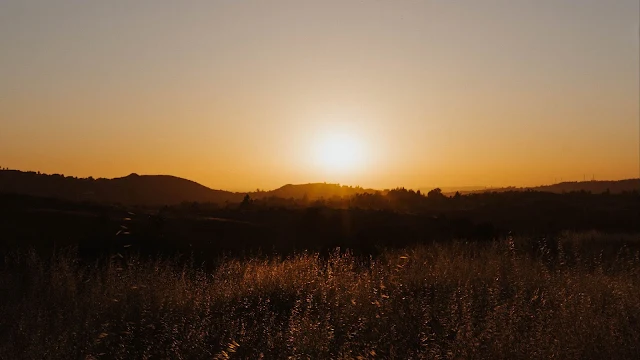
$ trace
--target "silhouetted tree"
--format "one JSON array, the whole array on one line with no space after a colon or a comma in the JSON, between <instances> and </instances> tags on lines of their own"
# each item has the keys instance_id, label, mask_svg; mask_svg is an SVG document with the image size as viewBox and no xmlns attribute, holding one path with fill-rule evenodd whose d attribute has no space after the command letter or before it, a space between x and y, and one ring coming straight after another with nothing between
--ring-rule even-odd
<instances>
[{"instance_id":1,"label":"silhouetted tree","mask_svg":"<svg viewBox=\"0 0 640 360\"><path fill-rule=\"evenodd\" d=\"M446 197L442 194L442 190L440 188L436 188L428 192L427 197L431 199L437 199Z\"/></svg>"},{"instance_id":2,"label":"silhouetted tree","mask_svg":"<svg viewBox=\"0 0 640 360\"><path fill-rule=\"evenodd\" d=\"M242 201L240 205L240 208L245 209L249 207L251 205L252 201L250 196L248 195L250 194L246 194Z\"/></svg>"}]
</instances>

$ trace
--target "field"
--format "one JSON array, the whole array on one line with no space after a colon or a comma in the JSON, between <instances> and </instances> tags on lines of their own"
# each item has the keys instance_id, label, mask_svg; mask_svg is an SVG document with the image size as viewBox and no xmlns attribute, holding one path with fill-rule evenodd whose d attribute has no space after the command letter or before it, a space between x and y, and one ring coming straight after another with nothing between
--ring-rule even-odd
<instances>
[{"instance_id":1,"label":"field","mask_svg":"<svg viewBox=\"0 0 640 360\"><path fill-rule=\"evenodd\" d=\"M640 102L640 0L590 1L415 1L276 1L128 1L0 0L0 161L0 360L401 359L640 359Z\"/></svg>"},{"instance_id":2,"label":"field","mask_svg":"<svg viewBox=\"0 0 640 360\"><path fill-rule=\"evenodd\" d=\"M78 259L73 249L57 250L54 256L43 256L29 251L6 254L0 276L0 359L103 359L168 358L174 359L341 358L411 358L636 359L640 356L640 236L587 233L565 233L551 238L507 237L491 242L449 242L417 245L384 251L377 257L358 256L339 249L328 255L305 252L283 257L220 258L209 270L179 258L153 259L125 252L90 262Z\"/></svg>"}]
</instances>

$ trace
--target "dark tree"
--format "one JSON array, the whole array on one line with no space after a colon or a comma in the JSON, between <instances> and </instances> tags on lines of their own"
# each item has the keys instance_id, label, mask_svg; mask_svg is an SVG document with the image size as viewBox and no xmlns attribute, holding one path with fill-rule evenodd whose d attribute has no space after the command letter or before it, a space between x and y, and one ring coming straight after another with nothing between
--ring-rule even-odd
<instances>
[{"instance_id":1,"label":"dark tree","mask_svg":"<svg viewBox=\"0 0 640 360\"><path fill-rule=\"evenodd\" d=\"M242 201L240 205L240 208L246 209L247 208L251 205L252 201L251 196L250 198L249 194L246 194Z\"/></svg>"},{"instance_id":2,"label":"dark tree","mask_svg":"<svg viewBox=\"0 0 640 360\"><path fill-rule=\"evenodd\" d=\"M436 188L428 192L427 197L433 199L437 199L445 197L442 193L442 191L440 188Z\"/></svg>"}]
</instances>

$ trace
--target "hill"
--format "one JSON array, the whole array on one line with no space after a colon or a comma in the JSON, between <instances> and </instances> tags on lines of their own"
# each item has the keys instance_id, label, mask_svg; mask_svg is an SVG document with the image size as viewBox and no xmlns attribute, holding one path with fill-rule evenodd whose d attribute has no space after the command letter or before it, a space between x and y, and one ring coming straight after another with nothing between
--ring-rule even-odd
<instances>
[{"instance_id":1,"label":"hill","mask_svg":"<svg viewBox=\"0 0 640 360\"><path fill-rule=\"evenodd\" d=\"M24 194L36 196L58 198L69 200L145 205L172 205L184 202L209 202L221 204L228 202L240 202L246 193L211 189L193 181L169 175L145 175L131 174L125 177L109 179L78 178L56 174L52 175L14 170L1 170L0 175L0 192ZM347 197L366 192L373 193L378 190L336 184L318 183L296 185L288 184L274 190L253 192L247 193L253 198L267 198L272 197L301 199L306 197L310 200L322 198Z\"/></svg>"},{"instance_id":2,"label":"hill","mask_svg":"<svg viewBox=\"0 0 640 360\"><path fill-rule=\"evenodd\" d=\"M337 197L348 197L363 193L373 193L378 192L378 190L370 189L366 189L357 186L355 187L336 184L320 183L311 183L307 184L302 184L298 185L288 184L274 190L263 192L251 193L251 197L259 198L272 197L301 199L305 197L310 200L315 200L321 198L327 199Z\"/></svg>"},{"instance_id":3,"label":"hill","mask_svg":"<svg viewBox=\"0 0 640 360\"><path fill-rule=\"evenodd\" d=\"M13 193L78 201L91 201L105 203L118 203L154 206L163 205L173 205L185 202L208 202L222 204L226 202L237 203L241 202L246 193L224 191L212 189L190 180L168 175L145 175L131 174L125 177L109 179L78 178L56 174L52 175L14 170L1 170L0 175L0 193ZM377 190L334 184L318 183L295 185L289 184L274 190L253 192L248 193L253 198L268 198L272 197L301 199L305 197L310 200L322 198L347 197L366 192L373 193Z\"/></svg>"},{"instance_id":4,"label":"hill","mask_svg":"<svg viewBox=\"0 0 640 360\"><path fill-rule=\"evenodd\" d=\"M615 194L619 194L625 192L640 191L640 179L627 179L623 180L611 180L595 181L597 180L586 181L564 182L555 184L532 187L514 187L492 188L479 189L466 191L458 191L462 194L467 194L491 192L524 191L535 191L555 193L561 194L562 193L582 191L590 192L596 194L608 192ZM453 192L444 192L448 195Z\"/></svg>"},{"instance_id":5,"label":"hill","mask_svg":"<svg viewBox=\"0 0 640 360\"><path fill-rule=\"evenodd\" d=\"M33 172L26 172L15 170L0 170L0 193L13 193L78 201L87 201L155 206L160 205L173 205L185 202L237 203L241 202L246 193L234 192L212 189L190 180L168 175L138 175L134 173L124 177L109 179L78 178L56 174L50 175ZM274 198L315 200L321 198L326 199L348 197L364 193L386 193L378 190L327 183L288 184L274 190L251 192L247 193L255 199ZM543 192L560 193L576 191L621 193L628 191L640 190L640 179L626 179L628 180L610 181L565 182L557 184L526 188L509 187L489 189L461 190L460 194L533 190ZM442 190L444 194L451 195L455 193Z\"/></svg>"},{"instance_id":6,"label":"hill","mask_svg":"<svg viewBox=\"0 0 640 360\"><path fill-rule=\"evenodd\" d=\"M627 180L609 181L593 181L571 182L564 182L556 184L530 188L535 191L541 191L559 193L577 191L585 191L595 193L602 193L608 191L612 193L620 193L630 191L640 191L640 179L625 179Z\"/></svg>"},{"instance_id":7,"label":"hill","mask_svg":"<svg viewBox=\"0 0 640 360\"><path fill-rule=\"evenodd\" d=\"M183 202L209 202L224 203L225 201L238 202L242 200L243 194L219 190L214 190L192 181L172 176L162 175L140 175L134 174L124 177L111 179L75 178L56 174L52 175L12 170L2 170L0 174L0 192L25 194L36 196L58 198L77 201L90 201L112 203L147 205L171 205Z\"/></svg>"}]
</instances>

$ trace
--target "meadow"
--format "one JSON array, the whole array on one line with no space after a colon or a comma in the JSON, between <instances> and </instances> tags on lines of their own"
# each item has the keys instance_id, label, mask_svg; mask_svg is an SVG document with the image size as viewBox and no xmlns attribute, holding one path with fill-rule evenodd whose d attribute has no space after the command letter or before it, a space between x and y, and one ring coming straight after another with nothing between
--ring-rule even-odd
<instances>
[{"instance_id":1,"label":"meadow","mask_svg":"<svg viewBox=\"0 0 640 360\"><path fill-rule=\"evenodd\" d=\"M7 253L0 271L0 359L207 359L309 358L368 359L380 358L551 359L638 359L640 354L640 236L587 233L564 233L551 238L507 237L491 242L455 241L413 245L402 249L389 249L375 257L354 255L351 251L336 249L327 256L305 251L289 256L259 256L243 258L221 258L207 269L184 258L149 258L124 251L90 262L80 260L73 249L58 249L52 257L29 251Z\"/></svg>"}]
</instances>

